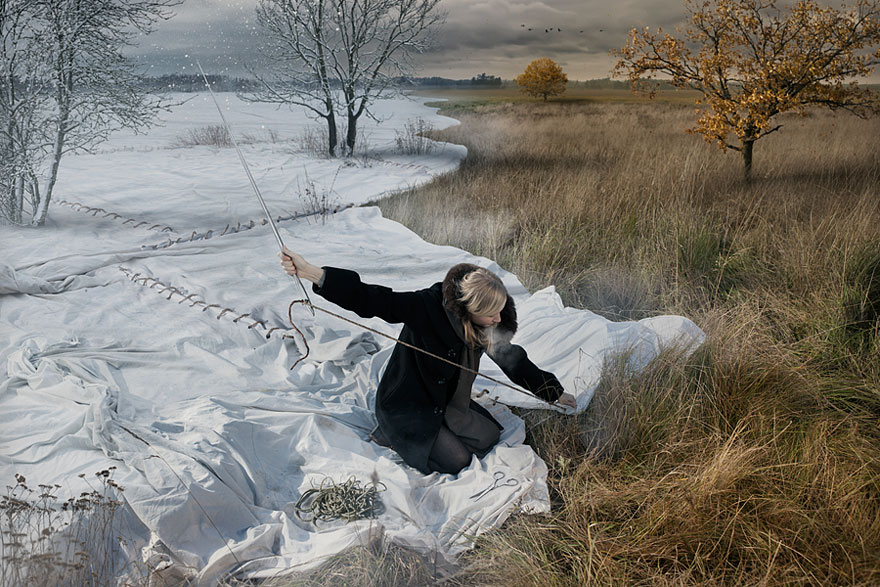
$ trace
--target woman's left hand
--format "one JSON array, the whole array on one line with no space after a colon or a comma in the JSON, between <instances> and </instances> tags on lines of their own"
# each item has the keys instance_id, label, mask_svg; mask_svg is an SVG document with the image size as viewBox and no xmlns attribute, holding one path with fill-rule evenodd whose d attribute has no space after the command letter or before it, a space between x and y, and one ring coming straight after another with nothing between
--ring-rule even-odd
<instances>
[{"instance_id":1,"label":"woman's left hand","mask_svg":"<svg viewBox=\"0 0 880 587\"><path fill-rule=\"evenodd\" d=\"M554 402L560 405L566 407L576 410L577 408L577 403L575 398L572 394L564 393Z\"/></svg>"}]
</instances>

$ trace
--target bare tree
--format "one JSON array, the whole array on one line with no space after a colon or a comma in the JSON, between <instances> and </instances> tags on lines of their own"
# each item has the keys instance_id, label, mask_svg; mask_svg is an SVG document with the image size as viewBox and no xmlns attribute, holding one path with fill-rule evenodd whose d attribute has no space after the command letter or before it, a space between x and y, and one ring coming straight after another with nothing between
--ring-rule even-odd
<instances>
[{"instance_id":1,"label":"bare tree","mask_svg":"<svg viewBox=\"0 0 880 587\"><path fill-rule=\"evenodd\" d=\"M262 87L256 93L245 98L264 102L302 106L327 122L329 142L328 148L330 156L335 155L338 138L337 133L335 97L329 66L328 51L331 41L330 32L335 28L329 15L331 8L331 0L302 0L260 0L257 10L257 20L266 32L261 52L266 60L270 73L265 75L252 71Z\"/></svg>"},{"instance_id":2,"label":"bare tree","mask_svg":"<svg viewBox=\"0 0 880 587\"><path fill-rule=\"evenodd\" d=\"M36 226L44 223L63 156L72 151L87 151L107 139L112 131L122 128L144 129L163 106L162 100L141 89L140 79L133 61L120 54L136 35L150 33L157 21L171 17L169 9L183 0L0 0L8 5L10 15L25 14L24 20L9 21L9 47L4 43L0 64L11 66L3 70L3 93L13 98L0 105L3 128L14 130L2 136L11 160L18 161L12 190L2 182L3 200L12 204L3 213L8 221L23 223L26 203L29 207L30 223ZM4 19L4 37L8 25Z\"/></svg>"},{"instance_id":3,"label":"bare tree","mask_svg":"<svg viewBox=\"0 0 880 587\"><path fill-rule=\"evenodd\" d=\"M369 105L375 100L383 97L392 86L395 77L409 75L416 69L411 57L428 49L433 31L445 20L445 14L436 9L439 0L345 0L337 2L337 18L343 51L334 52L334 71L341 82L347 121L346 152L351 153L355 147L358 119L365 113L369 115Z\"/></svg>"},{"instance_id":4,"label":"bare tree","mask_svg":"<svg viewBox=\"0 0 880 587\"><path fill-rule=\"evenodd\" d=\"M435 31L445 21L445 14L436 8L440 0L261 0L257 12L258 21L266 31L267 43L262 53L275 69L272 79L258 76L264 87L254 96L258 100L304 106L328 122L330 155L337 152L336 109L343 111L347 125L344 150L345 155L353 153L357 137L358 121L363 114L370 115L370 104L394 93L394 79L412 74L415 69L413 57L429 48Z\"/></svg>"},{"instance_id":5,"label":"bare tree","mask_svg":"<svg viewBox=\"0 0 880 587\"><path fill-rule=\"evenodd\" d=\"M42 118L48 106L49 78L45 60L40 58L40 49L46 39L32 25L35 18L35 3L18 0L0 0L0 217L17 223L21 223L26 187L34 182L36 177L35 166L40 162L40 146L46 142L45 127L35 122Z\"/></svg>"}]
</instances>

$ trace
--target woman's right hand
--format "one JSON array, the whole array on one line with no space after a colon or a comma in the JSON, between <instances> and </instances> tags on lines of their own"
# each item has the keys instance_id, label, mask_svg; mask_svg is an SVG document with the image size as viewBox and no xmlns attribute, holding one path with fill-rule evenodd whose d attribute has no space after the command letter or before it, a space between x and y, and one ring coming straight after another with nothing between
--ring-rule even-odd
<instances>
[{"instance_id":1,"label":"woman's right hand","mask_svg":"<svg viewBox=\"0 0 880 587\"><path fill-rule=\"evenodd\" d=\"M576 398L571 394L567 393L563 393L556 401L555 403L571 409L576 410L577 406Z\"/></svg>"},{"instance_id":2,"label":"woman's right hand","mask_svg":"<svg viewBox=\"0 0 880 587\"><path fill-rule=\"evenodd\" d=\"M286 273L291 276L298 276L306 279L314 283L318 283L323 276L324 270L309 263L300 255L291 251L283 246L282 252L278 254L281 258L281 266Z\"/></svg>"}]
</instances>

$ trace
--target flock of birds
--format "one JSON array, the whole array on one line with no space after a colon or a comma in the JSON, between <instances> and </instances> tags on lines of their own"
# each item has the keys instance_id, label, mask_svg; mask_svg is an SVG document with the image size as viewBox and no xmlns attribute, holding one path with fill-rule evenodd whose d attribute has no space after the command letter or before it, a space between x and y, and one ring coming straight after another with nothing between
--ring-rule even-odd
<instances>
[{"instance_id":1,"label":"flock of birds","mask_svg":"<svg viewBox=\"0 0 880 587\"><path fill-rule=\"evenodd\" d=\"M563 29L556 27L550 27L544 29L544 33L549 33L554 32L561 33ZM532 31L535 29L532 27L528 27L526 31ZM521 24L521 28L526 28L526 24ZM585 30L579 30L579 34L583 34ZM604 32L604 29L599 29L599 32Z\"/></svg>"}]
</instances>

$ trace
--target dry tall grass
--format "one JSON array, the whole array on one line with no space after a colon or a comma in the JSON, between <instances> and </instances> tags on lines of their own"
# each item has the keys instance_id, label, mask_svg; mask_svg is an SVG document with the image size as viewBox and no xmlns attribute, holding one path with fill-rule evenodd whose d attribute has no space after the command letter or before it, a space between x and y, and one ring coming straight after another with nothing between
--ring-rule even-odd
<instances>
[{"instance_id":1,"label":"dry tall grass","mask_svg":"<svg viewBox=\"0 0 880 587\"><path fill-rule=\"evenodd\" d=\"M6 492L0 498L0 586L41 585L64 587L68 586L153 585L150 565L140 561L135 553L136 547L130 539L132 532L131 519L119 510L123 503L120 499L123 489L111 478L115 466L96 473L99 487L90 490L62 501L57 497L62 486L40 484L35 488L29 487L24 476L15 473L15 485L6 485Z\"/></svg>"},{"instance_id":2,"label":"dry tall grass","mask_svg":"<svg viewBox=\"0 0 880 587\"><path fill-rule=\"evenodd\" d=\"M615 319L636 319L665 312L690 316L708 332L710 342L686 361L670 351L639 374L611 364L590 409L578 418L531 416L530 442L548 463L555 512L547 518L521 517L485 537L463 563L462 584L551 585L620 584L880 584L880 148L880 122L822 113L784 119L784 129L755 146L755 181L745 185L739 159L682 132L692 122L692 109L668 104L517 104L488 106L457 114L463 124L435 135L470 149L461 168L429 185L379 202L384 213L435 243L455 245L494 259L535 288L555 283L568 304L588 308Z\"/></svg>"}]
</instances>

